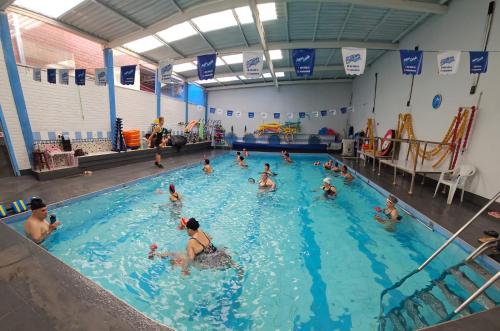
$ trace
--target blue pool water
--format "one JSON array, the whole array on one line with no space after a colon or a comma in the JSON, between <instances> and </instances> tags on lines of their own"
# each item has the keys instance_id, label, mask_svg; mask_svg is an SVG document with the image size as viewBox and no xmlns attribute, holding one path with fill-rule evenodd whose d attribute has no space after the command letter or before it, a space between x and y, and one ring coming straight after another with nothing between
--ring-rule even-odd
<instances>
[{"instance_id":1,"label":"blue pool water","mask_svg":"<svg viewBox=\"0 0 500 331\"><path fill-rule=\"evenodd\" d=\"M311 165L316 160L326 162L328 155L293 155L295 163L285 165L278 154L254 153L247 159L250 169L241 169L235 165L233 153L213 159L214 175L202 174L200 164L174 171L86 199L70 203L53 211L64 224L43 245L52 254L151 318L180 330L377 330L380 292L414 269L446 240L440 234L430 231L407 213L394 232L386 231L382 225L373 220L374 206L384 206L385 197L357 178L348 185L339 177L331 177L339 195L335 200L325 200L318 189L326 173L325 169ZM246 272L241 279L234 270L192 270L190 276L182 276L179 269L171 267L167 260L148 260L147 255L150 243L158 243L160 251L183 251L188 238L186 233L176 229L180 215L197 218L203 229L212 236L216 246L226 247ZM424 286L445 268L455 264L465 257L465 253L458 245L451 245L437 260L412 280L412 284L390 294L388 305ZM257 185L248 183L248 177L257 178L265 162L269 162L273 171L277 173L278 191L258 194ZM184 199L181 209L173 206L166 195L154 194L157 189L168 190L169 183L174 183ZM22 232L22 223L14 223L13 227Z\"/></svg>"}]
</instances>

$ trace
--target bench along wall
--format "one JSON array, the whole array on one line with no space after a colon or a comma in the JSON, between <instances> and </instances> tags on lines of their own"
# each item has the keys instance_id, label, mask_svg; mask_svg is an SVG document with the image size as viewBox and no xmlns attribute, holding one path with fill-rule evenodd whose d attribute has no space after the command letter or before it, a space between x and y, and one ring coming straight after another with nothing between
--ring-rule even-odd
<instances>
[{"instance_id":1,"label":"bench along wall","mask_svg":"<svg viewBox=\"0 0 500 331\"><path fill-rule=\"evenodd\" d=\"M410 76L402 76L399 52L388 52L353 83L353 105L356 111L350 114L350 121L358 131L364 129L368 117L374 116L377 123L376 135L383 136L387 130L397 126L397 113L411 111L415 133L418 139L426 140L441 141L459 107L476 105L480 91L483 95L473 131L469 141L471 146L458 162L475 165L478 171L468 186L468 191L489 199L500 189L500 178L499 174L500 154L497 145L500 140L500 112L498 108L500 78L500 53L490 53L488 72L482 75L475 95L468 94L474 77L469 74L469 54L463 51L461 55L459 71L456 75L442 76L437 75L437 66L436 53L424 53L422 75L415 77L414 90L410 109L406 108L411 80ZM411 49L418 45L421 50L482 50L485 22L489 0L470 1L466 0L455 0L450 3L448 13L442 16L437 15L427 20L417 29L400 42L400 48ZM500 50L500 21L494 19L489 46L490 50ZM372 114L374 83L374 75L378 72L378 88L375 114ZM432 108L432 99L437 93L443 96L442 106L437 111Z\"/></svg>"}]
</instances>

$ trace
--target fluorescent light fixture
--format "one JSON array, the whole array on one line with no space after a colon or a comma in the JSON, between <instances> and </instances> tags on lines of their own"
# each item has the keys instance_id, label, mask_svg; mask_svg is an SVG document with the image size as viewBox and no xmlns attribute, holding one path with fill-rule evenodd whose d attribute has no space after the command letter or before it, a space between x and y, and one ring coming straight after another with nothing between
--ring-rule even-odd
<instances>
[{"instance_id":1,"label":"fluorescent light fixture","mask_svg":"<svg viewBox=\"0 0 500 331\"><path fill-rule=\"evenodd\" d=\"M285 73L283 72L275 72L275 74L277 78L281 78L285 76ZM265 78L270 78L272 77L271 73L264 73L263 76Z\"/></svg>"},{"instance_id":2,"label":"fluorescent light fixture","mask_svg":"<svg viewBox=\"0 0 500 331\"><path fill-rule=\"evenodd\" d=\"M162 46L164 44L163 43L159 41L159 40L152 36L148 36L122 45L126 48L138 53L142 53Z\"/></svg>"},{"instance_id":3,"label":"fluorescent light fixture","mask_svg":"<svg viewBox=\"0 0 500 331\"><path fill-rule=\"evenodd\" d=\"M222 59L228 64L233 64L242 63L243 61L243 54L236 54L232 55L222 56Z\"/></svg>"},{"instance_id":4,"label":"fluorescent light fixture","mask_svg":"<svg viewBox=\"0 0 500 331\"><path fill-rule=\"evenodd\" d=\"M14 5L25 8L31 11L37 12L44 15L49 17L56 18L62 15L79 4L85 0L52 0L48 1L34 0L17 0L12 4Z\"/></svg>"},{"instance_id":5,"label":"fluorescent light fixture","mask_svg":"<svg viewBox=\"0 0 500 331\"><path fill-rule=\"evenodd\" d=\"M269 3L258 4L257 6L259 13L260 20L263 22L266 21L278 19L277 18L276 6L274 2L271 2Z\"/></svg>"},{"instance_id":6,"label":"fluorescent light fixture","mask_svg":"<svg viewBox=\"0 0 500 331\"><path fill-rule=\"evenodd\" d=\"M201 31L201 32L205 32L217 30L232 26L236 26L237 24L236 20L233 15L232 10L228 10L219 12L198 17L191 19Z\"/></svg>"},{"instance_id":7,"label":"fluorescent light fixture","mask_svg":"<svg viewBox=\"0 0 500 331\"><path fill-rule=\"evenodd\" d=\"M191 62L187 62L187 63L178 64L173 66L173 71L176 72L183 72L197 69L197 66L195 65Z\"/></svg>"},{"instance_id":8,"label":"fluorescent light fixture","mask_svg":"<svg viewBox=\"0 0 500 331\"><path fill-rule=\"evenodd\" d=\"M210 79L206 80L198 80L194 82L197 83L201 85L206 84L214 83L218 83L217 80L213 79Z\"/></svg>"},{"instance_id":9,"label":"fluorescent light fixture","mask_svg":"<svg viewBox=\"0 0 500 331\"><path fill-rule=\"evenodd\" d=\"M226 82L239 80L237 76L230 76L226 77L222 77L216 79L220 82Z\"/></svg>"},{"instance_id":10,"label":"fluorescent light fixture","mask_svg":"<svg viewBox=\"0 0 500 331\"><path fill-rule=\"evenodd\" d=\"M283 58L281 50L270 50L269 53L271 60L279 60Z\"/></svg>"},{"instance_id":11,"label":"fluorescent light fixture","mask_svg":"<svg viewBox=\"0 0 500 331\"><path fill-rule=\"evenodd\" d=\"M274 2L269 3L259 4L257 6L259 13L260 20L263 22L277 19L276 7ZM248 24L254 22L252 12L249 6L235 8L236 13L241 24Z\"/></svg>"},{"instance_id":12,"label":"fluorescent light fixture","mask_svg":"<svg viewBox=\"0 0 500 331\"><path fill-rule=\"evenodd\" d=\"M271 73L264 73L263 76L265 78L271 78L272 77Z\"/></svg>"},{"instance_id":13,"label":"fluorescent light fixture","mask_svg":"<svg viewBox=\"0 0 500 331\"><path fill-rule=\"evenodd\" d=\"M158 32L157 34L163 39L167 42L171 42L183 39L193 35L197 34L196 30L187 22L183 22L183 23L178 24L171 27L165 30Z\"/></svg>"}]
</instances>

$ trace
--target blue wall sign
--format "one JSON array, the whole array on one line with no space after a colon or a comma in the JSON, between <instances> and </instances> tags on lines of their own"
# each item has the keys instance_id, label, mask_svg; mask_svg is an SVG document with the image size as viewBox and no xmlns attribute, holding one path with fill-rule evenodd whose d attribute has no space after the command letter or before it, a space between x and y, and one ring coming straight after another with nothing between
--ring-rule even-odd
<instances>
[{"instance_id":1,"label":"blue wall sign","mask_svg":"<svg viewBox=\"0 0 500 331\"><path fill-rule=\"evenodd\" d=\"M442 95L440 94L436 94L438 95L435 95L432 101L432 106L434 109L438 109L440 106L442 102Z\"/></svg>"}]
</instances>

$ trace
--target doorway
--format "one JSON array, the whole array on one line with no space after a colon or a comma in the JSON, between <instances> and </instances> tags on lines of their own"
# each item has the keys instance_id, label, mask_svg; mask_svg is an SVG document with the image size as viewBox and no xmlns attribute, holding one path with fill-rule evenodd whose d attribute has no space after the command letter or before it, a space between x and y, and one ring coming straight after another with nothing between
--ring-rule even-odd
<instances>
[{"instance_id":1,"label":"doorway","mask_svg":"<svg viewBox=\"0 0 500 331\"><path fill-rule=\"evenodd\" d=\"M10 177L15 175L12 165L5 137L5 134L2 126L2 122L0 120L0 178L3 177Z\"/></svg>"}]
</instances>

